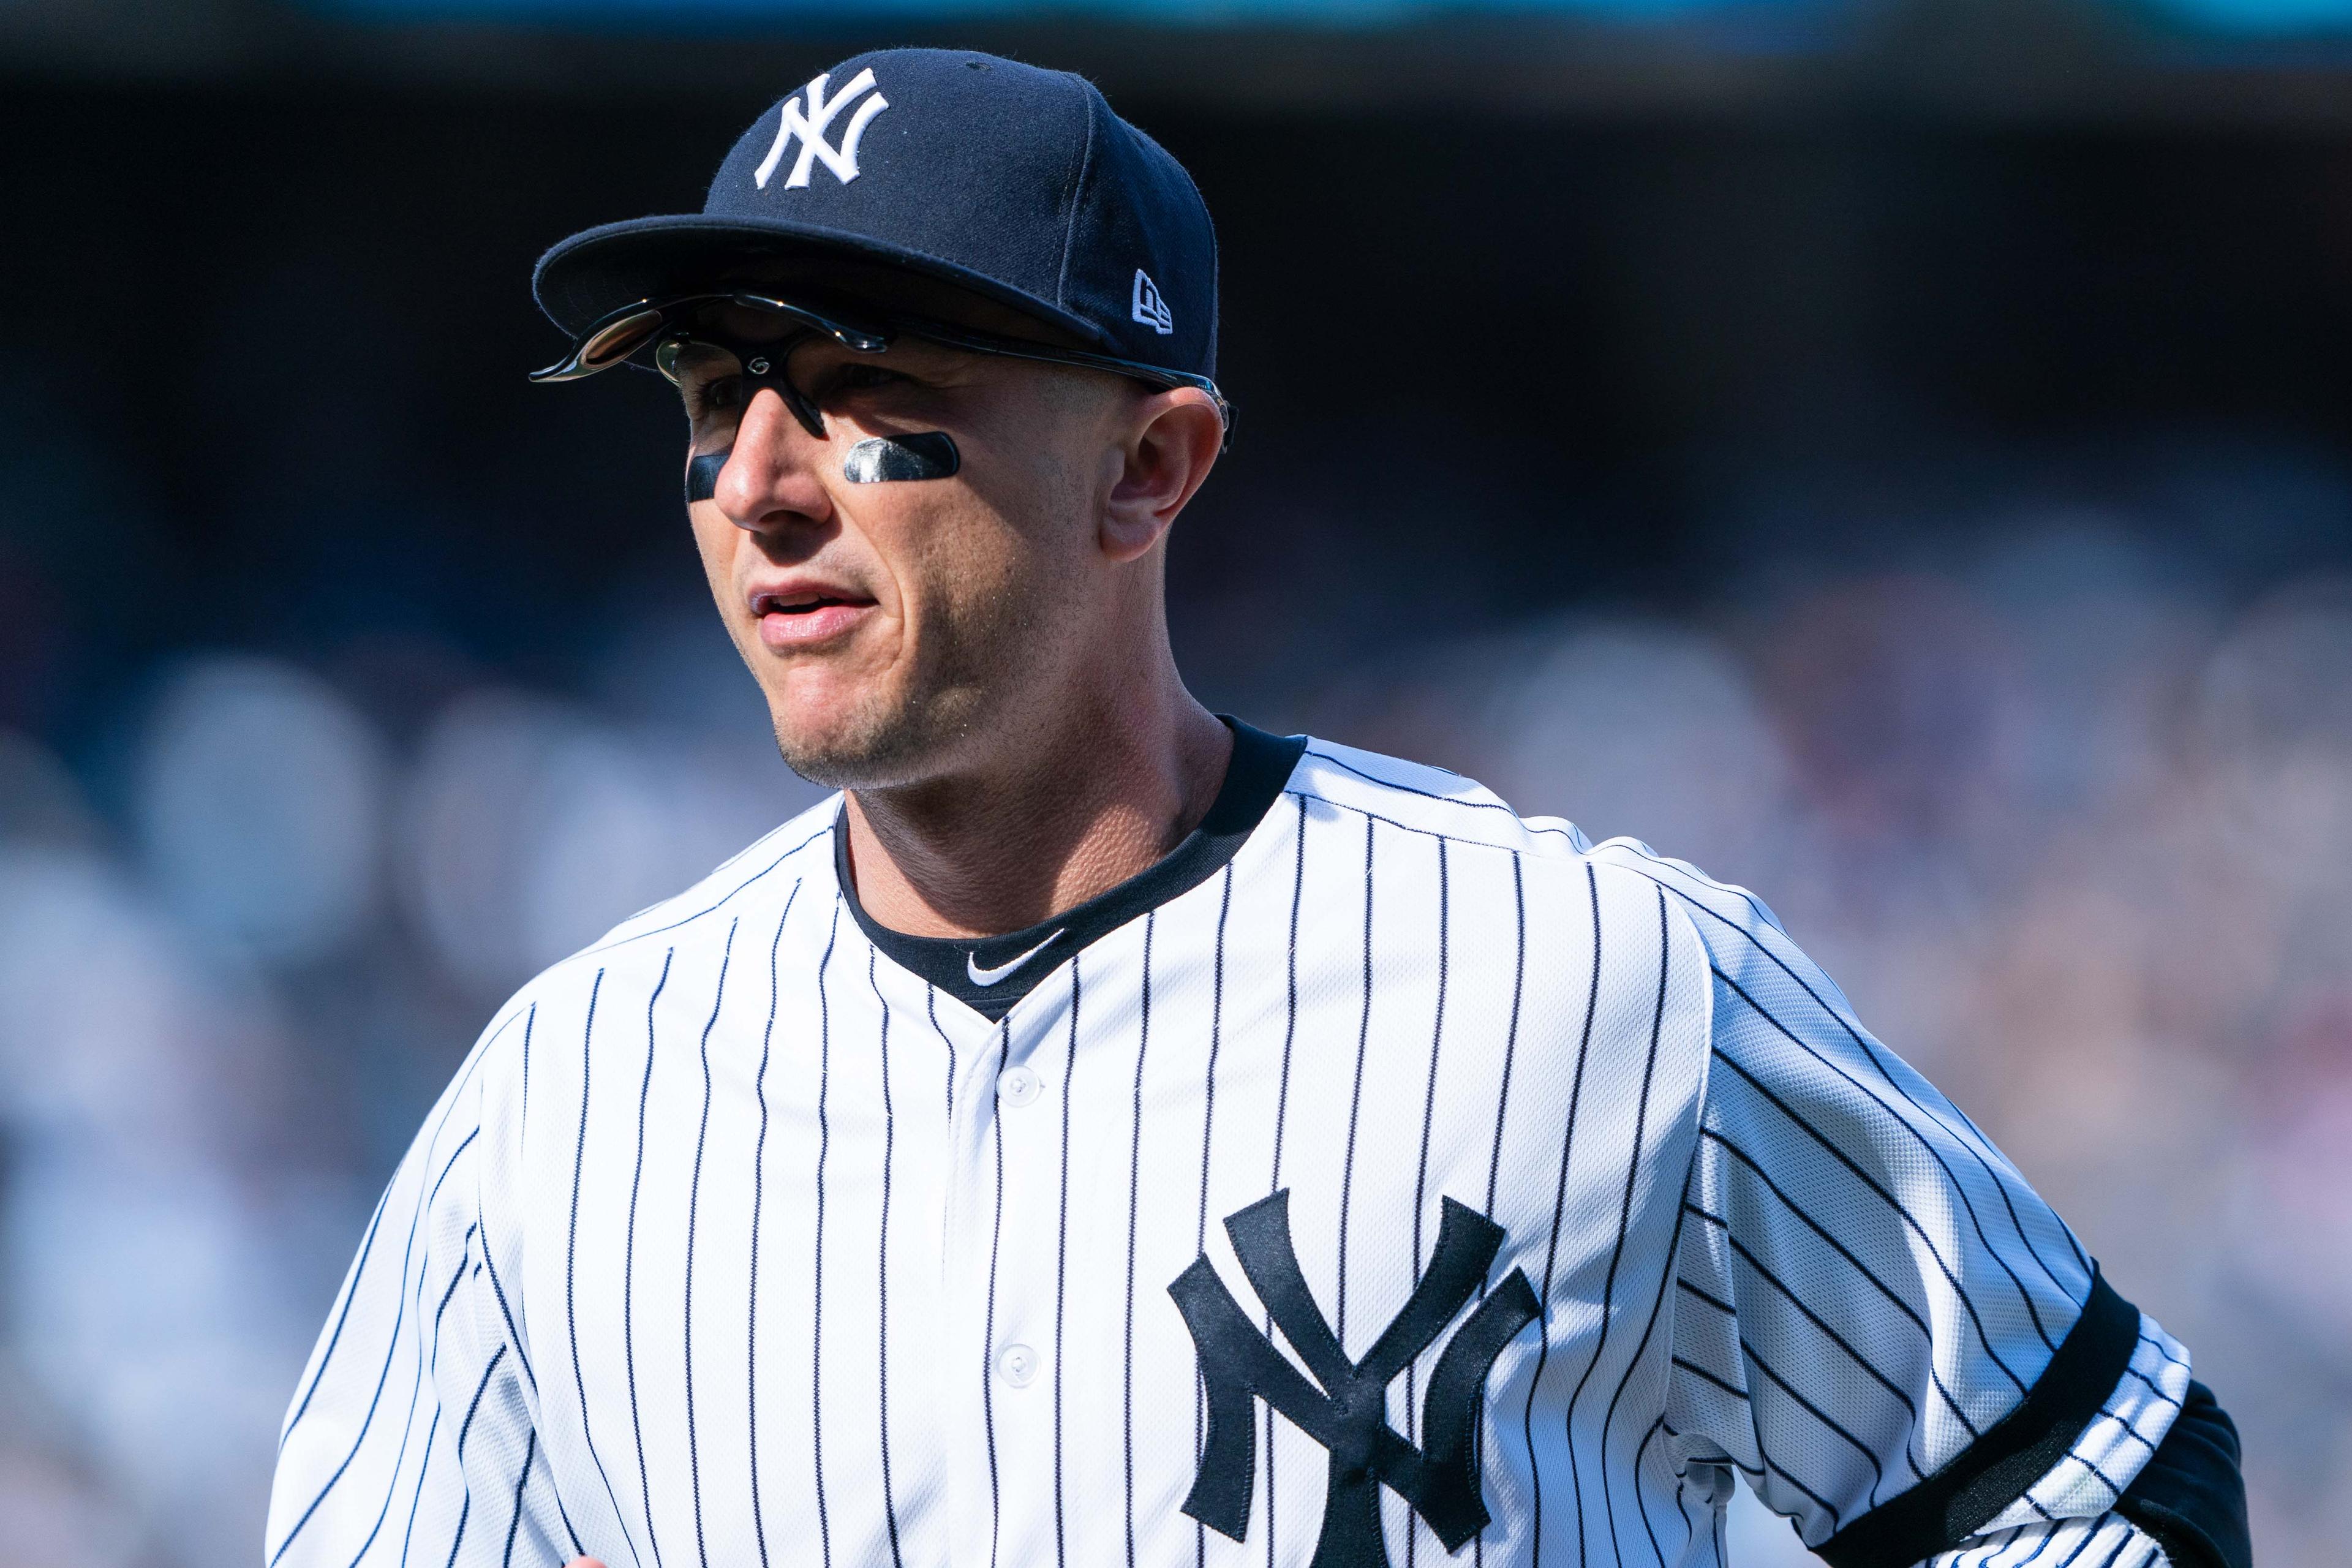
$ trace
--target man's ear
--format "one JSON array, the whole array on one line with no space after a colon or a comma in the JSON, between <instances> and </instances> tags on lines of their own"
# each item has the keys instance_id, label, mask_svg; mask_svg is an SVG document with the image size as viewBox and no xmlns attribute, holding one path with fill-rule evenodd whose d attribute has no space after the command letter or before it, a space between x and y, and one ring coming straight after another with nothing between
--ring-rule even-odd
<instances>
[{"instance_id":1,"label":"man's ear","mask_svg":"<svg viewBox=\"0 0 2352 1568\"><path fill-rule=\"evenodd\" d=\"M1223 421L1213 401L1198 388L1180 387L1159 392L1142 400L1132 408L1099 530L1101 546L1109 559L1122 563L1144 555L1167 530L1206 478L1220 454L1223 435Z\"/></svg>"}]
</instances>

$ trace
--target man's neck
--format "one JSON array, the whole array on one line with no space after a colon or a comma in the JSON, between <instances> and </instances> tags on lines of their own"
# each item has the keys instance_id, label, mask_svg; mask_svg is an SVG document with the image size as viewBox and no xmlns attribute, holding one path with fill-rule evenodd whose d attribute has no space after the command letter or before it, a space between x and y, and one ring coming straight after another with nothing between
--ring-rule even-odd
<instances>
[{"instance_id":1,"label":"man's neck","mask_svg":"<svg viewBox=\"0 0 2352 1568\"><path fill-rule=\"evenodd\" d=\"M860 903L873 921L918 937L967 937L1000 934L1046 921L1145 870L1172 849L1206 815L1223 779L1233 749L1232 733L1172 679L1150 700L1067 710L987 768L900 788L851 792L848 804L849 852Z\"/></svg>"}]
</instances>

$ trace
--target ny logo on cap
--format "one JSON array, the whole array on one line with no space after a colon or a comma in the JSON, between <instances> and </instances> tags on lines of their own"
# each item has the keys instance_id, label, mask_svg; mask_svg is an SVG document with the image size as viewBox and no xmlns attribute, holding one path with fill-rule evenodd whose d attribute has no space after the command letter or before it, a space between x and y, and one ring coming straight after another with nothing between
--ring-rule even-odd
<instances>
[{"instance_id":1,"label":"ny logo on cap","mask_svg":"<svg viewBox=\"0 0 2352 1568\"><path fill-rule=\"evenodd\" d=\"M776 140L754 173L755 186L764 190L788 144L797 136L802 143L798 156L783 184L786 189L808 187L814 161L821 160L844 185L858 177L857 146L867 126L889 103L877 89L858 104L843 132L837 148L824 142L824 132L843 109L876 86L871 68L862 69L834 96L826 96L830 72L818 75L804 87L805 112L799 94L784 100Z\"/></svg>"},{"instance_id":2,"label":"ny logo on cap","mask_svg":"<svg viewBox=\"0 0 2352 1568\"><path fill-rule=\"evenodd\" d=\"M1505 1235L1500 1226L1446 1197L1434 1253L1402 1307L1361 1360L1350 1360L1311 1294L1292 1246L1286 1189L1235 1213L1224 1221L1236 1257L1268 1314L1306 1365L1302 1374L1245 1316L1207 1257L1200 1258L1169 1287L1196 1346L1207 1411L1206 1438L1182 1512L1237 1542L1245 1539L1255 1475L1255 1402L1261 1399L1328 1451L1328 1478L1320 1536L1310 1568L1389 1568L1381 1531L1380 1491L1383 1485L1401 1495L1451 1553L1490 1521L1480 1494L1478 1465L1487 1374L1505 1345L1541 1312L1524 1271L1515 1268L1474 1309L1440 1353L1428 1382L1417 1447L1386 1424L1386 1387L1436 1342L1480 1288Z\"/></svg>"},{"instance_id":3,"label":"ny logo on cap","mask_svg":"<svg viewBox=\"0 0 2352 1568\"><path fill-rule=\"evenodd\" d=\"M1150 326L1161 335L1172 334L1172 314L1156 285L1142 269L1138 268L1134 275L1131 303L1131 319L1137 322Z\"/></svg>"}]
</instances>

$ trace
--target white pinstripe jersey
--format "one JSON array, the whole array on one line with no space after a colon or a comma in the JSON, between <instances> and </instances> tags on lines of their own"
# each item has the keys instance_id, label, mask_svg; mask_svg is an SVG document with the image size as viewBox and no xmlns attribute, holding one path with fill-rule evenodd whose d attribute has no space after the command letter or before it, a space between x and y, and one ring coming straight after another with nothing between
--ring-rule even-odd
<instances>
[{"instance_id":1,"label":"white pinstripe jersey","mask_svg":"<svg viewBox=\"0 0 2352 1568\"><path fill-rule=\"evenodd\" d=\"M2163 1557L2110 1507L2164 1435L2188 1386L2187 1352L2102 1287L2072 1235L1972 1123L1874 1037L1756 899L1625 839L1597 845L1443 771L1241 729L1225 796L1174 862L1104 905L969 951L878 933L844 887L830 801L528 985L487 1029L390 1183L293 1399L267 1531L272 1565L550 1563L588 1551L617 1568L1283 1568L1435 1564L1475 1509L1486 1518L1453 1557L1479 1566L1717 1564L1734 1476L1849 1564L1948 1546L1944 1561L2129 1568ZM1275 1327L1286 1234L1302 1292ZM1370 1536L1342 1521L1342 1493L1378 1516ZM1203 1258L1199 1311L1171 1291Z\"/></svg>"}]
</instances>

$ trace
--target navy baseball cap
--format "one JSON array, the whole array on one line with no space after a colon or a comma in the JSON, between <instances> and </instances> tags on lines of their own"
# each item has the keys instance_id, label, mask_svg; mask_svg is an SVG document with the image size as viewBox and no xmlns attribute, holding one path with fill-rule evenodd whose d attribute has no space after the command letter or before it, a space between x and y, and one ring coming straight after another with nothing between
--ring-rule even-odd
<instances>
[{"instance_id":1,"label":"navy baseball cap","mask_svg":"<svg viewBox=\"0 0 2352 1568\"><path fill-rule=\"evenodd\" d=\"M541 257L532 279L536 300L557 325L573 335L627 305L693 291L753 271L779 271L805 286L886 301L899 282L936 296L941 285L996 302L1108 355L1198 377L1213 377L1217 331L1216 249L1202 197L1181 164L1147 135L1114 113L1099 91L1082 78L983 54L909 47L861 53L821 74L772 106L739 139L716 174L701 213L643 217L593 227L565 239Z\"/></svg>"}]
</instances>

